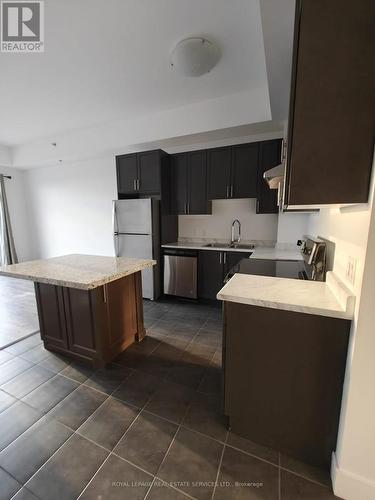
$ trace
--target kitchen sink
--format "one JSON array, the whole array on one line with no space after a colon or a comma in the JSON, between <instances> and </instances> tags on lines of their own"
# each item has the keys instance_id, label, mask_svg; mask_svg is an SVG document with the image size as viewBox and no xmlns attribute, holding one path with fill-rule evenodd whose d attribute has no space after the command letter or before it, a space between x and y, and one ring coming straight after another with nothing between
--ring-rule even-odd
<instances>
[{"instance_id":1,"label":"kitchen sink","mask_svg":"<svg viewBox=\"0 0 375 500\"><path fill-rule=\"evenodd\" d=\"M203 246L210 248L219 248L238 249L250 250L254 249L254 245L248 244L235 243L231 244L230 244L210 243Z\"/></svg>"},{"instance_id":2,"label":"kitchen sink","mask_svg":"<svg viewBox=\"0 0 375 500\"><path fill-rule=\"evenodd\" d=\"M238 249L251 250L255 248L255 246L251 244L245 244L237 243L239 244L233 243L235 244L232 244L228 247L231 248Z\"/></svg>"}]
</instances>

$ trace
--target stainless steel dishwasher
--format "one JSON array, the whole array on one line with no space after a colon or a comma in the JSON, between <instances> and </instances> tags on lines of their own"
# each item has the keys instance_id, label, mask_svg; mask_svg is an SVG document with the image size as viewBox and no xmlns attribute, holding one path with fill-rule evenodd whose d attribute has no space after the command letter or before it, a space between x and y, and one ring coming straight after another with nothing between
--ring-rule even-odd
<instances>
[{"instance_id":1,"label":"stainless steel dishwasher","mask_svg":"<svg viewBox=\"0 0 375 500\"><path fill-rule=\"evenodd\" d=\"M164 294L193 299L197 299L197 251L193 250L177 249L164 249Z\"/></svg>"}]
</instances>

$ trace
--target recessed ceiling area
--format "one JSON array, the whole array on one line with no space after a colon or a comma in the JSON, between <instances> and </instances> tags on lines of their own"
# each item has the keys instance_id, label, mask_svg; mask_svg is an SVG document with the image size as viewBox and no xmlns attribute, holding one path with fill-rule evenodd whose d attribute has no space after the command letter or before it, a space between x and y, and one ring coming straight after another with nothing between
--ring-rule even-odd
<instances>
[{"instance_id":1,"label":"recessed ceiling area","mask_svg":"<svg viewBox=\"0 0 375 500\"><path fill-rule=\"evenodd\" d=\"M45 52L41 54L0 54L1 77L0 82L0 143L12 146L82 128L122 119L126 120L203 101L250 90L268 87L259 0L108 0L104 2L100 0L48 0L45 4ZM211 72L198 78L184 77L170 70L169 63L170 52L179 41L190 36L204 36L218 44L223 56Z\"/></svg>"}]
</instances>

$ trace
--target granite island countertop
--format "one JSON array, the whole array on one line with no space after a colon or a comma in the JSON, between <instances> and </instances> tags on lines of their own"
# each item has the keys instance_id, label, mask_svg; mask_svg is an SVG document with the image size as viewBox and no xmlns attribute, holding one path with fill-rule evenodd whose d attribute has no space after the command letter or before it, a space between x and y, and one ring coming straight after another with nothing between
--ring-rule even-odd
<instances>
[{"instance_id":1,"label":"granite island countertop","mask_svg":"<svg viewBox=\"0 0 375 500\"><path fill-rule=\"evenodd\" d=\"M271 308L345 319L353 319L355 302L355 297L336 275L332 272L328 272L326 282L322 282L254 275L235 274L219 292L217 296L219 300Z\"/></svg>"},{"instance_id":2,"label":"granite island countertop","mask_svg":"<svg viewBox=\"0 0 375 500\"><path fill-rule=\"evenodd\" d=\"M98 287L126 276L151 267L157 263L153 260L78 254L73 254L53 258L31 261L0 267L0 275L29 280L42 283L81 289L88 290Z\"/></svg>"}]
</instances>

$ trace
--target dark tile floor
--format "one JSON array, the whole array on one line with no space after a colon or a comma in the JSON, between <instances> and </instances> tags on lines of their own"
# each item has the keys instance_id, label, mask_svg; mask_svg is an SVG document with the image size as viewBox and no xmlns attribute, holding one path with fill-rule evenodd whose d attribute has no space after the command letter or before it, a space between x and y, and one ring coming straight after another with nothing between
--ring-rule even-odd
<instances>
[{"instance_id":1,"label":"dark tile floor","mask_svg":"<svg viewBox=\"0 0 375 500\"><path fill-rule=\"evenodd\" d=\"M312 499L333 499L327 475L227 431L220 409L221 399L221 311L214 307L181 303L145 302L145 318L148 335L142 343L130 347L106 370L94 371L43 350L38 334L0 351L0 500L13 498L17 500L114 499L182 500L187 498L202 499L267 499L271 500Z\"/></svg>"}]
</instances>

